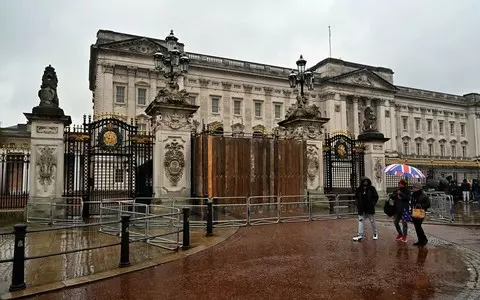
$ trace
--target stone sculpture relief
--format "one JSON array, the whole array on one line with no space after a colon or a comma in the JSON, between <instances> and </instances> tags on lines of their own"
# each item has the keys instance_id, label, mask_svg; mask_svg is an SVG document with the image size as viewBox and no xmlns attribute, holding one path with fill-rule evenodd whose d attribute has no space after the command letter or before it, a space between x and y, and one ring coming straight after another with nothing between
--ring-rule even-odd
<instances>
[{"instance_id":1,"label":"stone sculpture relief","mask_svg":"<svg viewBox=\"0 0 480 300\"><path fill-rule=\"evenodd\" d=\"M59 100L57 95L57 91L58 79L54 68L50 65L45 68L45 70L42 79L41 89L39 90L38 95L40 99L40 106L59 107Z\"/></svg>"},{"instance_id":2,"label":"stone sculpture relief","mask_svg":"<svg viewBox=\"0 0 480 300\"><path fill-rule=\"evenodd\" d=\"M364 85L373 86L373 83L370 78L365 75L364 76L360 75L352 79L352 83L354 83Z\"/></svg>"},{"instance_id":3,"label":"stone sculpture relief","mask_svg":"<svg viewBox=\"0 0 480 300\"><path fill-rule=\"evenodd\" d=\"M36 127L36 131L37 133L50 134L57 134L58 132L58 127L54 126L38 126Z\"/></svg>"},{"instance_id":4,"label":"stone sculpture relief","mask_svg":"<svg viewBox=\"0 0 480 300\"><path fill-rule=\"evenodd\" d=\"M164 158L164 166L166 173L166 175L170 181L171 185L174 187L176 187L183 174L185 165L185 159L183 151L184 146L179 144L175 139L170 143L166 144L165 148L166 150Z\"/></svg>"},{"instance_id":5,"label":"stone sculpture relief","mask_svg":"<svg viewBox=\"0 0 480 300\"><path fill-rule=\"evenodd\" d=\"M56 157L54 154L56 149L49 146L46 146L42 148L37 148L38 154L38 159L36 164L38 177L38 183L43 187L43 191L47 192L49 186L54 183L55 178L55 174L57 166Z\"/></svg>"},{"instance_id":6,"label":"stone sculpture relief","mask_svg":"<svg viewBox=\"0 0 480 300\"><path fill-rule=\"evenodd\" d=\"M369 106L365 108L364 112L363 131L364 132L377 132L377 128L376 124L377 120L372 108Z\"/></svg>"},{"instance_id":7,"label":"stone sculpture relief","mask_svg":"<svg viewBox=\"0 0 480 300\"><path fill-rule=\"evenodd\" d=\"M156 128L165 129L170 129L177 130L182 129L186 127L192 130L196 130L196 126L198 126L198 121L197 123L193 122L192 115L182 114L176 112L171 113L162 113L156 116Z\"/></svg>"},{"instance_id":8,"label":"stone sculpture relief","mask_svg":"<svg viewBox=\"0 0 480 300\"><path fill-rule=\"evenodd\" d=\"M316 147L314 146L308 146L307 149L307 158L308 162L307 171L307 176L310 181L310 183L313 183L318 174L318 171L320 166L318 152Z\"/></svg>"},{"instance_id":9,"label":"stone sculpture relief","mask_svg":"<svg viewBox=\"0 0 480 300\"><path fill-rule=\"evenodd\" d=\"M383 166L383 162L382 158L376 158L375 161L374 166L374 170L375 178L378 183L380 183L382 182L383 172L382 173Z\"/></svg>"}]
</instances>

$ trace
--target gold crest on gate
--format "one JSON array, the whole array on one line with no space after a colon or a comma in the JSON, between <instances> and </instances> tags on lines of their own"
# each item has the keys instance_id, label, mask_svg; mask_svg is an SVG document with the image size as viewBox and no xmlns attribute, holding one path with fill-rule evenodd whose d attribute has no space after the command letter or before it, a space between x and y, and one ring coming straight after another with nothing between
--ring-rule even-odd
<instances>
[{"instance_id":1,"label":"gold crest on gate","mask_svg":"<svg viewBox=\"0 0 480 300\"><path fill-rule=\"evenodd\" d=\"M340 158L344 158L348 153L348 149L346 144L344 140L342 139L335 144L334 152L335 150L335 155Z\"/></svg>"}]
</instances>

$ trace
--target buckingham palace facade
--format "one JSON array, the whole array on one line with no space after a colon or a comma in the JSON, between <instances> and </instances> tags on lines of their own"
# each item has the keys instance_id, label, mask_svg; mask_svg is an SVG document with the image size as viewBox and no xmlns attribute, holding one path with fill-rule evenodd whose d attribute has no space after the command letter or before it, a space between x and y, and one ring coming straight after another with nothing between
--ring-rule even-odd
<instances>
[{"instance_id":1,"label":"buckingham palace facade","mask_svg":"<svg viewBox=\"0 0 480 300\"><path fill-rule=\"evenodd\" d=\"M386 163L404 162L421 168L431 179L451 175L459 181L465 178L479 178L480 134L480 94L474 93L456 95L395 85L393 76L394 72L389 68L364 65L333 58L327 58L312 66L312 58L306 58L315 77L314 90L308 94L311 103L320 107L323 116L331 119L325 126L325 131L331 134L346 132L356 137L361 130L364 109L369 105L377 114L377 127L389 140L386 144ZM234 128L241 128L245 133L272 132L284 117L288 109L296 100L297 93L289 87L288 78L292 68L269 65L185 51L190 60L190 70L181 80L181 84L190 95L190 103L201 106L193 118L207 129L232 132ZM154 68L153 54L159 50L166 51L165 40L138 36L110 31L99 30L96 43L91 46L89 73L89 83L93 96L94 118L114 114L126 120L132 118L136 119L140 130L149 131L149 119L144 110L155 97L159 89L165 86L165 79ZM179 51L184 52L184 44L178 43ZM395 184L394 180L387 180L387 185Z\"/></svg>"}]
</instances>

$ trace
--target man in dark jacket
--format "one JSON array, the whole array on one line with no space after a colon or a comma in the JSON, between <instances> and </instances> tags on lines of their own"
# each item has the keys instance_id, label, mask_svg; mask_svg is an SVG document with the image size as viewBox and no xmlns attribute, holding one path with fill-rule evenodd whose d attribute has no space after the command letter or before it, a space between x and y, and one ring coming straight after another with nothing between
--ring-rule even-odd
<instances>
[{"instance_id":1,"label":"man in dark jacket","mask_svg":"<svg viewBox=\"0 0 480 300\"><path fill-rule=\"evenodd\" d=\"M420 208L426 211L430 206L430 200L428 196L424 192L420 184L417 183L412 186L411 203L411 208ZM428 242L427 238L422 227L423 219L419 219L413 218L412 220L415 228L418 240L417 242L412 245L419 246L425 246Z\"/></svg>"},{"instance_id":2,"label":"man in dark jacket","mask_svg":"<svg viewBox=\"0 0 480 300\"><path fill-rule=\"evenodd\" d=\"M477 202L478 200L479 189L480 187L479 183L477 179L473 179L472 184L472 190L473 198L473 202Z\"/></svg>"},{"instance_id":3,"label":"man in dark jacket","mask_svg":"<svg viewBox=\"0 0 480 300\"><path fill-rule=\"evenodd\" d=\"M362 178L360 186L356 189L356 203L358 211L359 218L358 231L358 235L353 238L354 241L360 241L363 239L364 229L364 219L367 218L370 220L372 228L373 234L373 239L376 240L378 239L378 232L375 217L375 206L378 200L378 194L370 179L366 177Z\"/></svg>"},{"instance_id":4,"label":"man in dark jacket","mask_svg":"<svg viewBox=\"0 0 480 300\"><path fill-rule=\"evenodd\" d=\"M402 218L404 212L410 208L409 205L411 193L407 188L407 182L403 179L399 181L397 190L393 193L393 198L396 209L395 219L394 220L394 224L398 234L396 238L397 241L407 242L407 238L408 228L407 222ZM399 224L401 220L402 224L402 230Z\"/></svg>"},{"instance_id":5,"label":"man in dark jacket","mask_svg":"<svg viewBox=\"0 0 480 300\"><path fill-rule=\"evenodd\" d=\"M470 192L471 188L469 183L468 183L467 179L464 179L460 187L461 191L462 191L463 201L465 202L469 202L470 200Z\"/></svg>"}]
</instances>

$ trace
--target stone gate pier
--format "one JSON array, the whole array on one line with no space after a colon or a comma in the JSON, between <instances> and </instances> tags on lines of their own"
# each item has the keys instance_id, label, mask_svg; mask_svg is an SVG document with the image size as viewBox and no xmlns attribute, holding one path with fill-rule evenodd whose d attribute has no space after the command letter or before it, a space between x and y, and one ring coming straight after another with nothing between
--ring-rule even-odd
<instances>
[{"instance_id":1,"label":"stone gate pier","mask_svg":"<svg viewBox=\"0 0 480 300\"><path fill-rule=\"evenodd\" d=\"M65 115L63 110L59 106L59 100L57 92L58 79L54 68L49 65L45 69L42 79L41 88L38 93L40 100L39 105L33 108L31 113L24 114L31 124L31 164L29 180L30 191L29 208L29 216L42 219L50 217L51 209L50 202L62 198L64 182L64 127L71 124L71 117ZM64 207L59 207L59 214Z\"/></svg>"}]
</instances>

